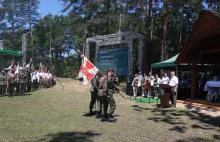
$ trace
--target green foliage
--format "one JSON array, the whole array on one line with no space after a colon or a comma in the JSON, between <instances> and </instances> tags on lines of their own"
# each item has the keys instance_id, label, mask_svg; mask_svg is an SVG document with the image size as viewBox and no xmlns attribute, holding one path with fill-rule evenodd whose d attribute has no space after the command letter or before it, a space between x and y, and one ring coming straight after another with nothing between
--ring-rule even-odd
<instances>
[{"instance_id":1,"label":"green foliage","mask_svg":"<svg viewBox=\"0 0 220 142\"><path fill-rule=\"evenodd\" d=\"M33 42L35 50L35 58L36 64L42 63L51 67L52 65L56 75L64 77L71 76L71 71L78 68L80 60L80 56L73 54L75 50L82 52L85 47L85 39L92 36L109 34L118 32L119 31L129 31L139 33L143 35L143 40L146 41L153 40L154 50L152 58L152 62L156 62L160 61L163 32L163 0L157 0L101 0L97 1L93 0L88 1L74 0L59 0L63 5L63 12L68 13L65 15L55 15L49 14L44 17L40 18L37 10L39 7L39 0L2 0L0 3L0 38L4 40L4 48L6 49L21 50L22 38L24 28L33 29ZM172 0L168 0L168 22L167 29L168 57L171 57L177 54L183 46L198 17L199 12L203 9L207 9L215 11L219 11L220 2L217 0L186 0L182 1ZM27 54L28 58L31 57L32 49L32 42L29 34L27 46ZM137 41L134 41L134 46L133 53L138 53L137 50ZM134 54L134 67L136 67L137 56ZM50 57L50 46L52 53L52 60Z\"/></svg>"}]
</instances>

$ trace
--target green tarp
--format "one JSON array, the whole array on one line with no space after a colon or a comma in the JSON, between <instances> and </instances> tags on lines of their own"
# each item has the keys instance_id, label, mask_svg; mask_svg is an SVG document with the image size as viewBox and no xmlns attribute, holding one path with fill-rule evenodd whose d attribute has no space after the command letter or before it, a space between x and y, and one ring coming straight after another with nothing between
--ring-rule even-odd
<instances>
[{"instance_id":1,"label":"green tarp","mask_svg":"<svg viewBox=\"0 0 220 142\"><path fill-rule=\"evenodd\" d=\"M170 67L174 67L178 66L174 63L178 56L178 54L173 57L169 59L162 62L158 62L158 63L151 64L151 68L165 68Z\"/></svg>"},{"instance_id":2,"label":"green tarp","mask_svg":"<svg viewBox=\"0 0 220 142\"><path fill-rule=\"evenodd\" d=\"M4 50L0 50L0 57L3 56L8 56L19 57L23 54L21 53L23 52L19 51L5 50Z\"/></svg>"}]
</instances>

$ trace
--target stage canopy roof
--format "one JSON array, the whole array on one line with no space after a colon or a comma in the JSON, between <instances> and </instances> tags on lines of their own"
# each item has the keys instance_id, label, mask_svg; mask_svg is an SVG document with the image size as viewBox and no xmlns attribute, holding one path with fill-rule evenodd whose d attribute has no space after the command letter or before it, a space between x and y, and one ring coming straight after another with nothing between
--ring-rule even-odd
<instances>
[{"instance_id":1,"label":"stage canopy roof","mask_svg":"<svg viewBox=\"0 0 220 142\"><path fill-rule=\"evenodd\" d=\"M200 14L196 23L189 36L176 61L177 64L185 63L192 64L190 63L199 64L197 63L206 64L220 64L219 56L220 54L220 13L203 10Z\"/></svg>"},{"instance_id":2,"label":"stage canopy roof","mask_svg":"<svg viewBox=\"0 0 220 142\"><path fill-rule=\"evenodd\" d=\"M23 54L21 53L23 52L19 51L5 50L4 50L0 50L0 57L19 57Z\"/></svg>"},{"instance_id":3,"label":"stage canopy roof","mask_svg":"<svg viewBox=\"0 0 220 142\"><path fill-rule=\"evenodd\" d=\"M151 63L151 68L165 68L170 67L174 67L178 66L174 63L177 58L179 54L178 54L173 57L167 60L160 62L152 64Z\"/></svg>"}]
</instances>

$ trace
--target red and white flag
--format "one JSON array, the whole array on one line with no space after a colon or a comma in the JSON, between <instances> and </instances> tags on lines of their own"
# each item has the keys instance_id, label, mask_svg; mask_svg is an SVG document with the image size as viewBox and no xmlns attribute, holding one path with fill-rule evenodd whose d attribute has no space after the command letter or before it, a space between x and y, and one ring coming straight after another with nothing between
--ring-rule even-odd
<instances>
[{"instance_id":1,"label":"red and white flag","mask_svg":"<svg viewBox=\"0 0 220 142\"><path fill-rule=\"evenodd\" d=\"M80 56L82 57L82 61L79 72L78 78L82 83L84 85L88 84L91 79L95 76L98 71L98 69L87 59L84 55Z\"/></svg>"}]
</instances>

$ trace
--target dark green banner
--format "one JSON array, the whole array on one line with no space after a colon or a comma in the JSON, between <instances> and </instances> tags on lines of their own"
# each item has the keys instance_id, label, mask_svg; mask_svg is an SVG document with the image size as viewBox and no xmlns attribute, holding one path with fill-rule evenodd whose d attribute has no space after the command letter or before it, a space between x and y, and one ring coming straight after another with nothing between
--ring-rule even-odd
<instances>
[{"instance_id":1,"label":"dark green banner","mask_svg":"<svg viewBox=\"0 0 220 142\"><path fill-rule=\"evenodd\" d=\"M115 73L116 71L117 76L127 76L128 66L128 48L115 48L113 49L101 49L98 51L96 67L102 72L105 70L110 69L108 68L114 69Z\"/></svg>"}]
</instances>

